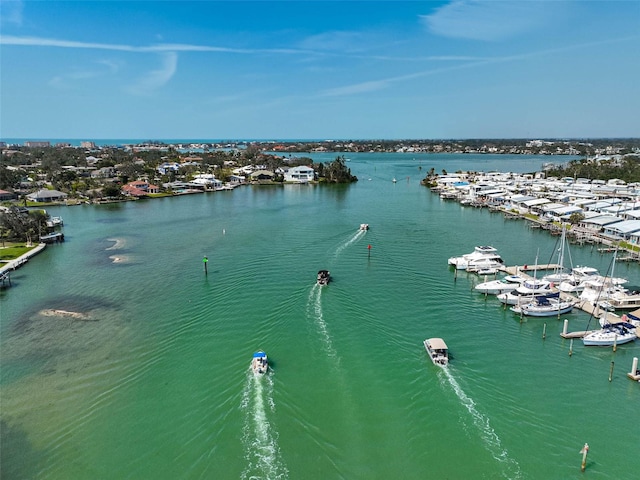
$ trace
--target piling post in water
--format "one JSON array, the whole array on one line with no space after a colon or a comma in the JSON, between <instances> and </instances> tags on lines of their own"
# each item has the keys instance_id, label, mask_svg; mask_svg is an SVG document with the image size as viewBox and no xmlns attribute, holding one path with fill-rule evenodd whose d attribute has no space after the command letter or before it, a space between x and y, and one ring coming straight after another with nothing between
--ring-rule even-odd
<instances>
[{"instance_id":1,"label":"piling post in water","mask_svg":"<svg viewBox=\"0 0 640 480\"><path fill-rule=\"evenodd\" d=\"M545 340L546 338L546 331L547 323L545 322L543 326L543 330L542 339Z\"/></svg>"},{"instance_id":2,"label":"piling post in water","mask_svg":"<svg viewBox=\"0 0 640 480\"><path fill-rule=\"evenodd\" d=\"M367 248L368 248L368 258L370 258L371 248L372 248L370 244L369 244Z\"/></svg>"},{"instance_id":3,"label":"piling post in water","mask_svg":"<svg viewBox=\"0 0 640 480\"><path fill-rule=\"evenodd\" d=\"M569 351L569 355L571 358L573 351L573 337L570 341Z\"/></svg>"},{"instance_id":4,"label":"piling post in water","mask_svg":"<svg viewBox=\"0 0 640 480\"><path fill-rule=\"evenodd\" d=\"M632 367L630 372L628 373L632 376L634 376L638 374L638 357L634 357L632 363Z\"/></svg>"},{"instance_id":5,"label":"piling post in water","mask_svg":"<svg viewBox=\"0 0 640 480\"><path fill-rule=\"evenodd\" d=\"M589 448L589 447L587 443L585 443L582 449L579 453L583 454L582 455L581 471L584 472L586 468L586 463L587 455Z\"/></svg>"},{"instance_id":6,"label":"piling post in water","mask_svg":"<svg viewBox=\"0 0 640 480\"><path fill-rule=\"evenodd\" d=\"M617 332L614 336L613 351L614 352L616 352L617 348Z\"/></svg>"},{"instance_id":7,"label":"piling post in water","mask_svg":"<svg viewBox=\"0 0 640 480\"><path fill-rule=\"evenodd\" d=\"M208 257L206 256L204 256L203 261L205 275L208 275L208 267L207 269Z\"/></svg>"},{"instance_id":8,"label":"piling post in water","mask_svg":"<svg viewBox=\"0 0 640 480\"><path fill-rule=\"evenodd\" d=\"M609 376L609 382L613 381L612 380L612 379L614 368L615 361L611 361Z\"/></svg>"},{"instance_id":9,"label":"piling post in water","mask_svg":"<svg viewBox=\"0 0 640 480\"><path fill-rule=\"evenodd\" d=\"M564 337L567 333L568 329L568 319L565 319L563 323L563 329L562 334Z\"/></svg>"}]
</instances>

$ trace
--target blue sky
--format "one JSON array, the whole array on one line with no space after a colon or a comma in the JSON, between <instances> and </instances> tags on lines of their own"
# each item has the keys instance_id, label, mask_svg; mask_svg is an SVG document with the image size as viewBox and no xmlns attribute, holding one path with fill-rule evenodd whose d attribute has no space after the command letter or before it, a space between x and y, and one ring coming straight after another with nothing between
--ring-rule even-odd
<instances>
[{"instance_id":1,"label":"blue sky","mask_svg":"<svg viewBox=\"0 0 640 480\"><path fill-rule=\"evenodd\" d=\"M0 0L0 138L18 138L259 139L537 138L640 137L640 0L574 1L342 1L223 1L14 1Z\"/></svg>"}]
</instances>

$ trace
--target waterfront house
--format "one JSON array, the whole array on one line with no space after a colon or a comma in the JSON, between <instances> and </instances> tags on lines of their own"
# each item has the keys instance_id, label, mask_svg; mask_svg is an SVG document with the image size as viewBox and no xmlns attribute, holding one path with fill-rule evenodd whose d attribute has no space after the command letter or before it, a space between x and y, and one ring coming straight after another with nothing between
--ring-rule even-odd
<instances>
[{"instance_id":1,"label":"waterfront house","mask_svg":"<svg viewBox=\"0 0 640 480\"><path fill-rule=\"evenodd\" d=\"M284 177L284 182L305 183L315 180L315 172L313 168L305 166L298 166L290 168L285 172Z\"/></svg>"},{"instance_id":2,"label":"waterfront house","mask_svg":"<svg viewBox=\"0 0 640 480\"><path fill-rule=\"evenodd\" d=\"M160 189L158 186L152 185L145 181L140 180L136 181L130 182L122 187L122 192L127 195L137 197L142 197L152 193L158 193Z\"/></svg>"},{"instance_id":3,"label":"waterfront house","mask_svg":"<svg viewBox=\"0 0 640 480\"><path fill-rule=\"evenodd\" d=\"M38 191L27 195L27 199L36 202L54 202L66 200L68 196L66 193L55 190L42 189Z\"/></svg>"},{"instance_id":4,"label":"waterfront house","mask_svg":"<svg viewBox=\"0 0 640 480\"><path fill-rule=\"evenodd\" d=\"M612 237L619 238L626 240L630 239L630 234L640 232L640 220L628 220L626 221L616 222L616 223L609 225L604 228L604 234Z\"/></svg>"},{"instance_id":5,"label":"waterfront house","mask_svg":"<svg viewBox=\"0 0 640 480\"><path fill-rule=\"evenodd\" d=\"M579 222L579 227L596 232L601 232L605 228L610 225L623 221L622 218L614 216L608 215L602 215L598 216L586 218Z\"/></svg>"},{"instance_id":6,"label":"waterfront house","mask_svg":"<svg viewBox=\"0 0 640 480\"><path fill-rule=\"evenodd\" d=\"M266 170L257 170L250 175L251 180L254 181L272 181L274 177L275 176L273 172Z\"/></svg>"}]
</instances>

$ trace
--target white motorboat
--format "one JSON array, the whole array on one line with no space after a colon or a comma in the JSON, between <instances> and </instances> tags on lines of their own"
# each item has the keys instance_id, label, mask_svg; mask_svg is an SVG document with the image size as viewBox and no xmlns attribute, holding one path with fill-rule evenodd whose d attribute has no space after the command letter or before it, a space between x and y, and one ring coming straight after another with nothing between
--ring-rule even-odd
<instances>
[{"instance_id":1,"label":"white motorboat","mask_svg":"<svg viewBox=\"0 0 640 480\"><path fill-rule=\"evenodd\" d=\"M508 275L501 279L481 283L475 286L476 291L486 294L496 295L514 290L526 279L517 275Z\"/></svg>"},{"instance_id":2,"label":"white motorboat","mask_svg":"<svg viewBox=\"0 0 640 480\"><path fill-rule=\"evenodd\" d=\"M554 292L551 286L551 282L533 278L535 279L528 279L523 282L516 289L497 295L500 302L509 305L520 305L530 303L537 296L544 296Z\"/></svg>"},{"instance_id":3,"label":"white motorboat","mask_svg":"<svg viewBox=\"0 0 640 480\"><path fill-rule=\"evenodd\" d=\"M497 252L497 249L491 246L476 246L473 252L457 257L452 257L448 259L448 264L455 266L456 269L462 270L466 270L469 265L476 267L482 267L497 266L495 265L491 265L492 262L500 266L503 265L503 260Z\"/></svg>"},{"instance_id":4,"label":"white motorboat","mask_svg":"<svg viewBox=\"0 0 640 480\"><path fill-rule=\"evenodd\" d=\"M359 228L360 230L364 230L365 231L369 229L369 224L363 223L362 223Z\"/></svg>"},{"instance_id":5,"label":"white motorboat","mask_svg":"<svg viewBox=\"0 0 640 480\"><path fill-rule=\"evenodd\" d=\"M447 366L449 361L448 354L448 348L446 344L442 338L430 338L423 341L426 350L430 358L435 365L443 366Z\"/></svg>"},{"instance_id":6,"label":"white motorboat","mask_svg":"<svg viewBox=\"0 0 640 480\"><path fill-rule=\"evenodd\" d=\"M565 301L559 298L559 293L554 294L534 297L533 301L528 303L514 306L509 309L515 313L529 316L542 317L548 317L555 316L571 312L574 305L574 301Z\"/></svg>"},{"instance_id":7,"label":"white motorboat","mask_svg":"<svg viewBox=\"0 0 640 480\"><path fill-rule=\"evenodd\" d=\"M572 269L570 275L566 278L559 282L558 289L563 292L572 293L581 292L585 286L584 282L588 280L592 280L600 277L598 270L592 267L581 267L579 266Z\"/></svg>"},{"instance_id":8,"label":"white motorboat","mask_svg":"<svg viewBox=\"0 0 640 480\"><path fill-rule=\"evenodd\" d=\"M254 352L251 363L251 367L255 375L262 375L266 373L268 369L268 357L264 351L259 351L255 353Z\"/></svg>"},{"instance_id":9,"label":"white motorboat","mask_svg":"<svg viewBox=\"0 0 640 480\"><path fill-rule=\"evenodd\" d=\"M637 331L635 326L626 322L621 322L617 323L604 325L601 329L586 335L582 338L584 346L610 346L622 344L630 342L637 338Z\"/></svg>"},{"instance_id":10,"label":"white motorboat","mask_svg":"<svg viewBox=\"0 0 640 480\"><path fill-rule=\"evenodd\" d=\"M630 287L624 288L620 287L616 287L607 291L606 297L600 297L604 299L597 304L604 308L612 310L634 310L640 307L640 287Z\"/></svg>"}]
</instances>

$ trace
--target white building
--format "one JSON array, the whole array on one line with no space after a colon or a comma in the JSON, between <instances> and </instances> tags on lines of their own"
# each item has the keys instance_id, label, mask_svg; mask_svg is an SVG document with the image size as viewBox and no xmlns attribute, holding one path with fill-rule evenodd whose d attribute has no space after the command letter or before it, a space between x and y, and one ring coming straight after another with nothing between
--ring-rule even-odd
<instances>
[{"instance_id":1,"label":"white building","mask_svg":"<svg viewBox=\"0 0 640 480\"><path fill-rule=\"evenodd\" d=\"M296 166L298 167L293 167L287 170L284 175L284 182L306 183L315 180L315 172L312 168L305 166Z\"/></svg>"}]
</instances>

